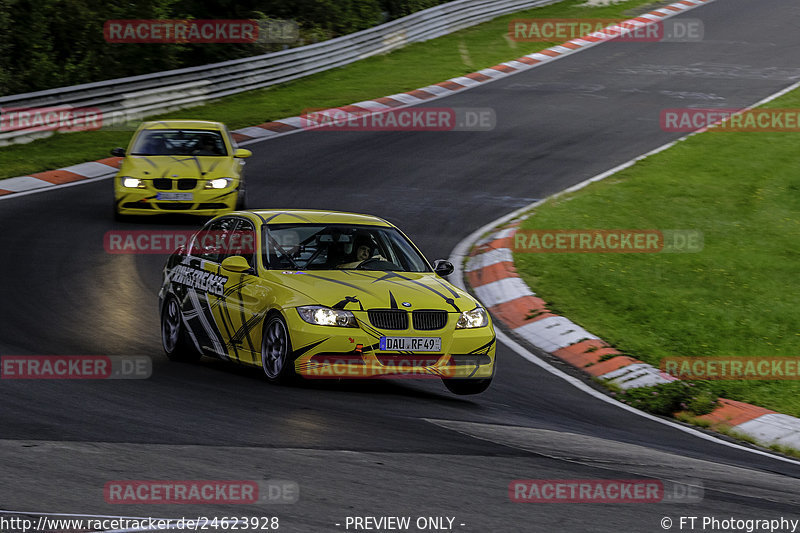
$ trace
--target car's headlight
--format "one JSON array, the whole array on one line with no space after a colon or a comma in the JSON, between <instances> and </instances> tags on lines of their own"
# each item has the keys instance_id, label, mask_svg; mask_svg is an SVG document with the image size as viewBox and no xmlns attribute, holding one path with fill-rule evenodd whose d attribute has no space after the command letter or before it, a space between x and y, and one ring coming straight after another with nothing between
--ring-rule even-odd
<instances>
[{"instance_id":1,"label":"car's headlight","mask_svg":"<svg viewBox=\"0 0 800 533\"><path fill-rule=\"evenodd\" d=\"M233 178L216 178L218 179L209 180L205 185L204 189L223 189L229 186L233 182Z\"/></svg>"},{"instance_id":2,"label":"car's headlight","mask_svg":"<svg viewBox=\"0 0 800 533\"><path fill-rule=\"evenodd\" d=\"M357 323L355 317L352 312L343 310L334 309L322 306L303 306L297 308L300 317L306 322L317 325L347 327L357 327Z\"/></svg>"},{"instance_id":3,"label":"car's headlight","mask_svg":"<svg viewBox=\"0 0 800 533\"><path fill-rule=\"evenodd\" d=\"M457 322L456 327L458 329L467 329L483 327L488 325L488 315L485 309L481 307L477 307L473 309L474 310L462 312Z\"/></svg>"},{"instance_id":4,"label":"car's headlight","mask_svg":"<svg viewBox=\"0 0 800 533\"><path fill-rule=\"evenodd\" d=\"M145 188L145 184L143 180L132 177L126 176L121 178L121 182L123 187L130 188Z\"/></svg>"}]
</instances>

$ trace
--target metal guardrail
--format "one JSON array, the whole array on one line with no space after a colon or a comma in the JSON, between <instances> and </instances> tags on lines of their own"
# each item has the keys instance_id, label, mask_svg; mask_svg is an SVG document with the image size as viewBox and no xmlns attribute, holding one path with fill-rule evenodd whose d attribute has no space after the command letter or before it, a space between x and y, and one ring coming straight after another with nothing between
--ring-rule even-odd
<instances>
[{"instance_id":1,"label":"metal guardrail","mask_svg":"<svg viewBox=\"0 0 800 533\"><path fill-rule=\"evenodd\" d=\"M0 97L0 108L31 108L54 107L97 108L102 113L103 127L140 120L147 116L203 104L210 100L289 81L344 65L371 56L388 52L410 43L425 41L486 21L501 15L552 3L559 0L455 0L378 26L322 42L273 53L199 66L22 94ZM52 131L38 131L29 128L0 132L0 146L22 142L49 135Z\"/></svg>"}]
</instances>

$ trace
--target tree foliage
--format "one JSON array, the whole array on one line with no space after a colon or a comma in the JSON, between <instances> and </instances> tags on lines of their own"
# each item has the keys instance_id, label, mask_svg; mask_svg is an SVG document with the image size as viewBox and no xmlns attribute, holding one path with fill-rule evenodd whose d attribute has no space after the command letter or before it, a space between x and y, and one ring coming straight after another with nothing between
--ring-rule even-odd
<instances>
[{"instance_id":1,"label":"tree foliage","mask_svg":"<svg viewBox=\"0 0 800 533\"><path fill-rule=\"evenodd\" d=\"M103 33L104 21L119 19L274 19L295 20L299 25L301 38L290 46L307 44L354 32L443 3L448 0L214 0L141 0L112 3L105 0L0 0L0 95L16 94L217 62L280 50L290 45L275 43L230 44L138 44L106 43Z\"/></svg>"}]
</instances>

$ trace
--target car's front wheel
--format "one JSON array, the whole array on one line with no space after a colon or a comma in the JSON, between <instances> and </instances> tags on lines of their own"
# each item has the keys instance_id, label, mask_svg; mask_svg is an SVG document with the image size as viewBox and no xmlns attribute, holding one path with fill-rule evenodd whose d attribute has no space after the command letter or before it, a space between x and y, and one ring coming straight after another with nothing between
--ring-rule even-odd
<instances>
[{"instance_id":1,"label":"car's front wheel","mask_svg":"<svg viewBox=\"0 0 800 533\"><path fill-rule=\"evenodd\" d=\"M191 343L182 320L179 303L175 296L169 296L163 307L161 315L161 326L162 346L168 358L173 361L188 362L197 362L202 356Z\"/></svg>"},{"instance_id":2,"label":"car's front wheel","mask_svg":"<svg viewBox=\"0 0 800 533\"><path fill-rule=\"evenodd\" d=\"M492 378L476 379L462 379L452 378L442 380L446 387L453 393L459 395L470 395L479 394L488 389L492 381Z\"/></svg>"},{"instance_id":3,"label":"car's front wheel","mask_svg":"<svg viewBox=\"0 0 800 533\"><path fill-rule=\"evenodd\" d=\"M282 317L278 314L273 314L267 318L262 338L261 359L263 372L270 382L286 382L295 375L292 361L290 361L291 347L291 342L286 324Z\"/></svg>"}]
</instances>

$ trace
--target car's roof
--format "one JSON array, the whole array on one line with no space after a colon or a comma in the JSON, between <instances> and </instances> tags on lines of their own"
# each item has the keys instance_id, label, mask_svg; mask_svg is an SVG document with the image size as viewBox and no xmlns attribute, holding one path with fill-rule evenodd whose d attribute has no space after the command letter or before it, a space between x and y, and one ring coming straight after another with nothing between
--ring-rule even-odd
<instances>
[{"instance_id":1,"label":"car's roof","mask_svg":"<svg viewBox=\"0 0 800 533\"><path fill-rule=\"evenodd\" d=\"M264 221L271 224L296 223L303 223L316 224L320 223L329 224L339 224L372 225L377 226L392 227L392 224L378 217L371 215L344 212L320 210L303 210L299 209L285 210L274 209L272 210L250 210L249 212L260 218Z\"/></svg>"},{"instance_id":2,"label":"car's roof","mask_svg":"<svg viewBox=\"0 0 800 533\"><path fill-rule=\"evenodd\" d=\"M142 123L142 129L146 129L150 130L155 129L199 129L220 130L224 128L223 124L219 122L198 120L161 120L159 121L150 121Z\"/></svg>"}]
</instances>

